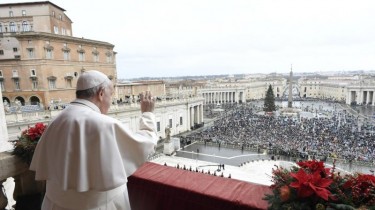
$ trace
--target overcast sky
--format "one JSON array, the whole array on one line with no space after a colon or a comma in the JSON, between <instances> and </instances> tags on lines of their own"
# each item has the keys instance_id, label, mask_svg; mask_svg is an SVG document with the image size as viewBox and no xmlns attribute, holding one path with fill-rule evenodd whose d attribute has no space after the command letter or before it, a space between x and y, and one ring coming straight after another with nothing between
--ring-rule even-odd
<instances>
[{"instance_id":1,"label":"overcast sky","mask_svg":"<svg viewBox=\"0 0 375 210\"><path fill-rule=\"evenodd\" d=\"M291 63L295 72L314 72L360 70L375 70L375 0L369 0L99 0L51 0L57 5L65 9L68 16L73 22L73 36L109 42L115 45L118 77L125 79L141 77L200 75L249 73L268 73L272 72L283 73L290 71ZM8 3L29 1L27 0L7 0Z\"/></svg>"}]
</instances>

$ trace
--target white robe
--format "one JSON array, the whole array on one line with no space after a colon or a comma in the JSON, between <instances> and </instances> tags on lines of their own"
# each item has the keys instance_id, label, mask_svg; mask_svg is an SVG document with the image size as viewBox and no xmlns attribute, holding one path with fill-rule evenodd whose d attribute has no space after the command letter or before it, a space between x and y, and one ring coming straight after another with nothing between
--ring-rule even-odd
<instances>
[{"instance_id":1,"label":"white robe","mask_svg":"<svg viewBox=\"0 0 375 210\"><path fill-rule=\"evenodd\" d=\"M115 119L102 114L96 105L86 100L76 99L48 126L36 148L30 168L36 172L36 180L47 180L47 189L42 210L51 209L57 210L74 209L80 210L89 209L129 209L129 204L126 183L129 176L146 161L148 155L153 152L157 142L156 125L154 114L149 112L142 113L139 131L133 132L119 121Z\"/></svg>"}]
</instances>

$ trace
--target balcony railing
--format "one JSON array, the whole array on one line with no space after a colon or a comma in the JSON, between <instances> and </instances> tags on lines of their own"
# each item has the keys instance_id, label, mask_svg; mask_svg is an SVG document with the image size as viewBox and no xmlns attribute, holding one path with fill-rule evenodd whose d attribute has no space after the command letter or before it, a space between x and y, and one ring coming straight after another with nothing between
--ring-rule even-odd
<instances>
[{"instance_id":1,"label":"balcony railing","mask_svg":"<svg viewBox=\"0 0 375 210\"><path fill-rule=\"evenodd\" d=\"M267 209L267 202L261 199L267 194L271 193L271 189L267 186L250 183L223 177L215 176L198 172L180 169L173 167L160 165L155 163L147 162L132 175L128 179L128 187L130 202L133 210L183 209L188 210L203 209L207 210L226 209L246 210L255 209ZM0 183L2 183L9 177L15 178L15 190L13 196L17 203L17 198L21 198L26 195L42 195L45 188L44 182L38 182L34 181L34 174L28 170L27 166L14 156L7 152L0 153ZM0 191L0 209L4 209L7 205L7 199ZM41 196L28 201L29 202L41 204ZM19 201L18 205L25 204L25 203Z\"/></svg>"},{"instance_id":2,"label":"balcony railing","mask_svg":"<svg viewBox=\"0 0 375 210\"><path fill-rule=\"evenodd\" d=\"M28 166L24 163L18 158L12 155L8 152L2 152L0 155L0 182L1 186L9 177L14 177L15 187L13 195L13 199L17 201L18 198L21 198L27 195L33 195L37 194L42 195L44 191L45 187L44 182L39 182L34 180L34 173L28 170ZM0 209L5 209L8 204L8 200L3 191L0 191Z\"/></svg>"}]
</instances>

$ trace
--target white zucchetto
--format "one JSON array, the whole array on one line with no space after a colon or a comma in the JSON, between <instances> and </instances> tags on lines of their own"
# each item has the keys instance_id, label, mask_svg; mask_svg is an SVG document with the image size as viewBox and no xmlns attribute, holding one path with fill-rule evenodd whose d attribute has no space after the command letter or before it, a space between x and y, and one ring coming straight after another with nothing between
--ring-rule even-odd
<instances>
[{"instance_id":1,"label":"white zucchetto","mask_svg":"<svg viewBox=\"0 0 375 210\"><path fill-rule=\"evenodd\" d=\"M88 70L90 71L86 71L79 76L81 77L78 78L76 90L86 90L97 86L105 82L106 81L110 81L107 75L103 74L103 73L96 70Z\"/></svg>"}]
</instances>

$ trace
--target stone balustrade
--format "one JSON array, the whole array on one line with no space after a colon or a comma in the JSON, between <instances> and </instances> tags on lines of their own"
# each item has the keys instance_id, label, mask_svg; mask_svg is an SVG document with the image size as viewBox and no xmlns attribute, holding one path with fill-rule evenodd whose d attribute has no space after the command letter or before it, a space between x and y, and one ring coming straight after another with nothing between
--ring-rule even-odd
<instances>
[{"instance_id":1,"label":"stone balustrade","mask_svg":"<svg viewBox=\"0 0 375 210\"><path fill-rule=\"evenodd\" d=\"M24 195L28 195L38 193L44 193L45 189L45 185L44 182L35 181L34 176L34 172L28 170L28 166L17 157L10 154L10 152L0 152L0 182L1 186L9 177L14 177L15 187L13 197L16 202L18 197ZM3 191L0 191L0 209L5 209L8 203L7 199Z\"/></svg>"}]
</instances>

